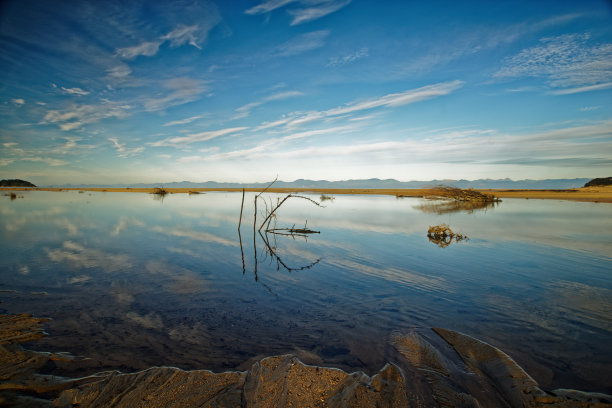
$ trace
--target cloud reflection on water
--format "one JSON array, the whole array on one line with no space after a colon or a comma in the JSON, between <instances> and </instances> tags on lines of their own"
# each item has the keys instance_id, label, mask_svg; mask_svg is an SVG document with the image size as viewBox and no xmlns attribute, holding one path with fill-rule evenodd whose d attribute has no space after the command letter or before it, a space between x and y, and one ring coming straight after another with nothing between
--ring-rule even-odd
<instances>
[{"instance_id":1,"label":"cloud reflection on water","mask_svg":"<svg viewBox=\"0 0 612 408\"><path fill-rule=\"evenodd\" d=\"M99 268L106 272L116 272L130 267L131 263L130 257L125 254L114 254L91 248L87 248L79 244L72 241L65 241L61 248L51 249L45 248L46 252L51 261L61 263L67 263L75 270L94 268Z\"/></svg>"},{"instance_id":2,"label":"cloud reflection on water","mask_svg":"<svg viewBox=\"0 0 612 408\"><path fill-rule=\"evenodd\" d=\"M237 231L241 194L214 193L193 197L178 194L167 196L162 205L141 194L95 194L93 199L82 194L40 194L30 194L27 201L0 203L0 216L5 225L20 219L19 229L0 229L0 272L0 285L26 293L44 290L50 295L36 299L14 296L2 306L17 308L16 304L33 312L51 314L58 343L54 347L69 345L112 366L163 363L222 368L271 352L279 354L297 350L314 361L334 362L348 368L374 367L383 361L383 351L373 347L392 330L411 325L444 325L489 338L499 347L517 350L526 367L535 359L556 359L560 370L571 361L576 368L571 375L601 384L589 371L593 365L581 357L585 349L605 364L612 358L602 345L612 329L605 311L610 309L609 277L605 274L612 251L610 206L598 204L509 199L486 211L462 212L423 212L414 207L428 202L418 199L377 196L338 196L323 209L296 202L279 212L279 223L302 225L307 218L308 226L322 232L303 241L280 236L275 248L290 267L321 259L312 269L288 272L265 259L261 239L256 235L259 282L253 280L254 257L251 193L246 198L241 232L247 272L243 275ZM471 241L441 251L427 241L427 226L444 223L469 236ZM75 229L58 225L68 219ZM344 350L337 353L319 353L328 349Z\"/></svg>"}]
</instances>

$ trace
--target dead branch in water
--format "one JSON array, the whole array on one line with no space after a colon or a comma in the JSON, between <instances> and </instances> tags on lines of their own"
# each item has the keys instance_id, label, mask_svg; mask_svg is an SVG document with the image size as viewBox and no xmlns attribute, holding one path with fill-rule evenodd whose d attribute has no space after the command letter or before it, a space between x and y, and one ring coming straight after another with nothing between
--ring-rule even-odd
<instances>
[{"instance_id":1,"label":"dead branch in water","mask_svg":"<svg viewBox=\"0 0 612 408\"><path fill-rule=\"evenodd\" d=\"M320 234L320 231L315 231L308 228L275 228L271 229L267 229L265 232L274 234L290 236L301 236L305 237L309 234Z\"/></svg>"},{"instance_id":2,"label":"dead branch in water","mask_svg":"<svg viewBox=\"0 0 612 408\"><path fill-rule=\"evenodd\" d=\"M428 230L427 235L430 241L443 248L449 246L453 240L457 242L468 239L467 236L453 232L449 226L445 224L442 224L434 226L430 226Z\"/></svg>"},{"instance_id":3,"label":"dead branch in water","mask_svg":"<svg viewBox=\"0 0 612 408\"><path fill-rule=\"evenodd\" d=\"M295 228L295 224L290 228L267 228L264 232L268 233L286 236L290 236L294 238L297 236L306 238L310 234L318 234L321 232L313 230L307 227L307 219L303 228Z\"/></svg>"},{"instance_id":4,"label":"dead branch in water","mask_svg":"<svg viewBox=\"0 0 612 408\"><path fill-rule=\"evenodd\" d=\"M276 212L281 206L281 205L291 198L299 198L307 200L316 205L322 208L322 205L308 197L293 194L289 194L282 199L283 200L278 200L276 205L268 212L266 217L260 226L259 229L260 232L265 225L270 223L272 217L276 216ZM267 210L267 205L266 208Z\"/></svg>"},{"instance_id":5,"label":"dead branch in water","mask_svg":"<svg viewBox=\"0 0 612 408\"><path fill-rule=\"evenodd\" d=\"M277 212L284 203L291 198L299 198L304 199L322 208L320 203L308 197L294 194L289 194L281 199L280 197L276 199L276 204L270 198L260 197L277 181L278 177L259 193L254 196L253 241L254 263L254 270L255 280L258 281L258 258L256 236L258 232L265 245L264 251L265 259L269 255L271 262L275 261L278 269L282 266L288 271L296 271L308 269L319 263L320 259L301 267L291 267L282 260L277 251L276 237L279 236L301 237L307 240L307 235L321 233L307 227L307 220L303 228L295 227L295 223L291 228L276 227ZM241 233L240 229L244 205L244 199L245 191L243 188L243 194L238 226L238 231L243 262L243 273L245 272L244 253L242 246ZM258 212L258 200L262 198L265 207L265 211L262 215L264 219L259 225L257 218ZM269 235L274 238L274 245L270 244ZM270 226L274 220L274 226Z\"/></svg>"},{"instance_id":6,"label":"dead branch in water","mask_svg":"<svg viewBox=\"0 0 612 408\"><path fill-rule=\"evenodd\" d=\"M277 261L277 271L281 266L290 272L295 271L299 271L309 269L313 267L320 262L320 258L309 264L301 267L294 268L287 265L281 258L278 254L276 245L274 246L270 245L269 241L267 238L267 233L265 236L260 231L259 233L266 247L267 252L273 260Z\"/></svg>"},{"instance_id":7,"label":"dead branch in water","mask_svg":"<svg viewBox=\"0 0 612 408\"><path fill-rule=\"evenodd\" d=\"M243 187L242 195L242 199L240 213L238 228L239 232L240 230L241 222L242 218L244 202L245 194L245 190Z\"/></svg>"}]
</instances>

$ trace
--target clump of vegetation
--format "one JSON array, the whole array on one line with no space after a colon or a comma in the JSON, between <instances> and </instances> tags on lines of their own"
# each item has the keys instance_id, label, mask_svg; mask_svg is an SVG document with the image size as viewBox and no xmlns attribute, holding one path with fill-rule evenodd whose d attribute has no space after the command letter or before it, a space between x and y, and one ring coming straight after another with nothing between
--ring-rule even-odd
<instances>
[{"instance_id":1,"label":"clump of vegetation","mask_svg":"<svg viewBox=\"0 0 612 408\"><path fill-rule=\"evenodd\" d=\"M463 189L452 187L445 186L441 186L435 190L435 194L439 196L439 197L451 199L458 201L481 202L500 202L501 200L493 195L480 192L476 190L470 189Z\"/></svg>"},{"instance_id":2,"label":"clump of vegetation","mask_svg":"<svg viewBox=\"0 0 612 408\"><path fill-rule=\"evenodd\" d=\"M9 192L11 193L7 193L3 195L6 196L10 197L10 200L14 200L18 198L24 198L24 196L22 195L18 195L14 192Z\"/></svg>"},{"instance_id":3,"label":"clump of vegetation","mask_svg":"<svg viewBox=\"0 0 612 408\"><path fill-rule=\"evenodd\" d=\"M335 198L334 196L322 194L320 197L320 200L321 202L326 201L331 201L335 200Z\"/></svg>"},{"instance_id":4,"label":"clump of vegetation","mask_svg":"<svg viewBox=\"0 0 612 408\"><path fill-rule=\"evenodd\" d=\"M604 178L596 178L591 180L584 185L584 187L586 187L607 186L612 185L612 177L608 177Z\"/></svg>"},{"instance_id":5,"label":"clump of vegetation","mask_svg":"<svg viewBox=\"0 0 612 408\"><path fill-rule=\"evenodd\" d=\"M457 242L468 239L467 236L453 232L449 226L445 224L441 224L434 226L430 226L428 230L427 235L430 241L441 247L446 247L452 243L453 241Z\"/></svg>"},{"instance_id":6,"label":"clump of vegetation","mask_svg":"<svg viewBox=\"0 0 612 408\"><path fill-rule=\"evenodd\" d=\"M484 193L473 189L463 189L447 186L441 186L431 189L422 197L429 199L445 199L466 202L475 202L490 203L501 202L501 200L493 195ZM406 196L401 194L396 194L396 198L402 198Z\"/></svg>"},{"instance_id":7,"label":"clump of vegetation","mask_svg":"<svg viewBox=\"0 0 612 408\"><path fill-rule=\"evenodd\" d=\"M157 195L155 196L163 197L169 193L167 190L162 187L158 187L153 190L152 194Z\"/></svg>"},{"instance_id":8,"label":"clump of vegetation","mask_svg":"<svg viewBox=\"0 0 612 408\"><path fill-rule=\"evenodd\" d=\"M193 195L202 194L201 192L197 191L189 191L188 193L189 195Z\"/></svg>"}]
</instances>

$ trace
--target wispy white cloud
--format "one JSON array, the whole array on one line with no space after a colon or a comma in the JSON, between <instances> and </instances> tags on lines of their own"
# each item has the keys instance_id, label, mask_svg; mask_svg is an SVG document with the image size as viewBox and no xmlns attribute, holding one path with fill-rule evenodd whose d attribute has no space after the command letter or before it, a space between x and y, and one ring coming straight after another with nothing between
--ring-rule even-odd
<instances>
[{"instance_id":1,"label":"wispy white cloud","mask_svg":"<svg viewBox=\"0 0 612 408\"><path fill-rule=\"evenodd\" d=\"M201 94L205 92L206 89L204 81L197 79L182 77L178 77L167 80L162 83L163 87L168 91L162 96L149 98L144 101L145 109L149 111L156 111L165 109L174 106L180 105L197 100Z\"/></svg>"},{"instance_id":2,"label":"wispy white cloud","mask_svg":"<svg viewBox=\"0 0 612 408\"><path fill-rule=\"evenodd\" d=\"M185 156L181 157L178 159L176 160L180 163L195 163L203 161L207 159L205 157L196 155L197 156Z\"/></svg>"},{"instance_id":3,"label":"wispy white cloud","mask_svg":"<svg viewBox=\"0 0 612 408\"><path fill-rule=\"evenodd\" d=\"M115 118L119 119L127 117L131 108L129 105L114 102L107 100L103 100L101 104L95 105L81 105L71 104L68 108L61 110L50 110L45 114L43 123L50 123L57 124L62 130L67 131L77 129L86 124L94 123L107 118Z\"/></svg>"},{"instance_id":4,"label":"wispy white cloud","mask_svg":"<svg viewBox=\"0 0 612 408\"><path fill-rule=\"evenodd\" d=\"M253 15L266 13L294 2L298 0L267 0L263 2L246 10L245 13Z\"/></svg>"},{"instance_id":5,"label":"wispy white cloud","mask_svg":"<svg viewBox=\"0 0 612 408\"><path fill-rule=\"evenodd\" d=\"M600 108L599 106L586 106L579 109L582 112L584 112L596 110Z\"/></svg>"},{"instance_id":6,"label":"wispy white cloud","mask_svg":"<svg viewBox=\"0 0 612 408\"><path fill-rule=\"evenodd\" d=\"M163 41L146 41L138 45L129 47L119 48L116 51L116 55L122 58L130 60L135 58L139 56L152 56L156 55Z\"/></svg>"},{"instance_id":7,"label":"wispy white cloud","mask_svg":"<svg viewBox=\"0 0 612 408\"><path fill-rule=\"evenodd\" d=\"M16 159L10 158L0 158L0 167L3 167L8 166L12 164L16 161Z\"/></svg>"},{"instance_id":8,"label":"wispy white cloud","mask_svg":"<svg viewBox=\"0 0 612 408\"><path fill-rule=\"evenodd\" d=\"M261 3L246 10L245 13L252 15L264 14L293 3L298 3L300 7L288 10L288 13L294 17L290 25L297 25L315 20L337 11L351 3L351 0L266 0Z\"/></svg>"},{"instance_id":9,"label":"wispy white cloud","mask_svg":"<svg viewBox=\"0 0 612 408\"><path fill-rule=\"evenodd\" d=\"M343 114L380 107L396 107L440 96L446 95L458 89L463 85L463 81L456 80L447 82L430 85L415 89L393 94L389 94L382 97L372 99L361 102L350 104L327 111L326 116Z\"/></svg>"},{"instance_id":10,"label":"wispy white cloud","mask_svg":"<svg viewBox=\"0 0 612 408\"><path fill-rule=\"evenodd\" d=\"M34 157L25 157L20 160L32 162L41 162L53 167L58 166L63 166L69 164L69 162L62 160L52 158Z\"/></svg>"},{"instance_id":11,"label":"wispy white cloud","mask_svg":"<svg viewBox=\"0 0 612 408\"><path fill-rule=\"evenodd\" d=\"M14 98L16 99L11 99L11 103L12 103L16 106L21 106L25 104L25 100L21 98Z\"/></svg>"},{"instance_id":12,"label":"wispy white cloud","mask_svg":"<svg viewBox=\"0 0 612 408\"><path fill-rule=\"evenodd\" d=\"M133 71L125 64L121 63L121 64L115 66L107 70L107 77L112 81L121 81L126 79Z\"/></svg>"},{"instance_id":13,"label":"wispy white cloud","mask_svg":"<svg viewBox=\"0 0 612 408\"><path fill-rule=\"evenodd\" d=\"M65 141L64 144L49 149L48 152L52 154L62 155L66 155L72 151L77 147L77 142L82 139L76 137L64 137Z\"/></svg>"},{"instance_id":14,"label":"wispy white cloud","mask_svg":"<svg viewBox=\"0 0 612 408\"><path fill-rule=\"evenodd\" d=\"M199 49L202 49L198 42L201 40L197 37L200 31L200 27L198 25L194 25L188 26L180 25L169 33L160 38L165 41L169 41L171 47L177 47L187 43Z\"/></svg>"},{"instance_id":15,"label":"wispy white cloud","mask_svg":"<svg viewBox=\"0 0 612 408\"><path fill-rule=\"evenodd\" d=\"M591 44L589 34L565 34L555 37L548 37L540 40L540 45L530 48L524 49L519 53L504 60L503 65L493 76L500 79L512 79L524 77L544 77L552 88L567 88L559 90L556 94L566 94L590 91L609 88L612 81L612 44Z\"/></svg>"},{"instance_id":16,"label":"wispy white cloud","mask_svg":"<svg viewBox=\"0 0 612 408\"><path fill-rule=\"evenodd\" d=\"M91 93L89 92L77 87L71 88L69 88L61 87L61 90L66 94L82 96L88 95Z\"/></svg>"},{"instance_id":17,"label":"wispy white cloud","mask_svg":"<svg viewBox=\"0 0 612 408\"><path fill-rule=\"evenodd\" d=\"M220 160L242 158L253 159L272 156L279 151L282 146L288 142L296 140L331 134L338 135L354 131L361 125L357 124L317 129L294 133L281 137L268 139L260 142L255 147L219 153L208 156L209 160Z\"/></svg>"},{"instance_id":18,"label":"wispy white cloud","mask_svg":"<svg viewBox=\"0 0 612 408\"><path fill-rule=\"evenodd\" d=\"M193 143L207 141L219 137L239 132L248 129L247 127L236 127L232 128L229 128L211 131L207 131L188 134L185 136L179 136L167 138L156 142L150 143L151 146L159 147L162 146L170 146L179 147L191 144Z\"/></svg>"},{"instance_id":19,"label":"wispy white cloud","mask_svg":"<svg viewBox=\"0 0 612 408\"><path fill-rule=\"evenodd\" d=\"M318 2L313 6L289 10L289 12L294 18L290 25L297 25L315 20L337 11L351 3L351 0L323 0Z\"/></svg>"},{"instance_id":20,"label":"wispy white cloud","mask_svg":"<svg viewBox=\"0 0 612 408\"><path fill-rule=\"evenodd\" d=\"M385 108L393 108L449 94L458 89L463 85L463 81L456 80L426 86L398 93L388 94L383 96L365 100L352 102L342 106L323 111L298 112L273 122L265 122L254 130L262 130L280 126L284 126L288 128L293 128L318 120L327 118L355 113L361 111L384 107Z\"/></svg>"},{"instance_id":21,"label":"wispy white cloud","mask_svg":"<svg viewBox=\"0 0 612 408\"><path fill-rule=\"evenodd\" d=\"M603 83L599 84L586 86L570 88L563 89L550 92L551 94L556 95L565 95L586 92L600 90L612 88L612 82Z\"/></svg>"},{"instance_id":22,"label":"wispy white cloud","mask_svg":"<svg viewBox=\"0 0 612 408\"><path fill-rule=\"evenodd\" d=\"M201 50L203 43L207 40L209 32L221 21L221 17L213 3L203 2L197 5L194 4L184 7L184 12L193 12L186 16L186 20L194 24L184 23L178 24L173 30L151 41L144 41L137 45L126 47L116 49L115 55L125 59L131 60L139 56L153 56L157 54L161 46L168 43L170 47L175 48L187 44Z\"/></svg>"},{"instance_id":23,"label":"wispy white cloud","mask_svg":"<svg viewBox=\"0 0 612 408\"><path fill-rule=\"evenodd\" d=\"M0 159L0 166L7 166L19 161L44 163L54 167L67 165L69 162L64 160L58 159L50 156L65 155L76 146L76 142L79 138L67 138L65 143L57 147L49 147L42 149L33 149L25 150L19 147L18 143L14 142L9 142L1 143L5 153L11 157Z\"/></svg>"},{"instance_id":24,"label":"wispy white cloud","mask_svg":"<svg viewBox=\"0 0 612 408\"><path fill-rule=\"evenodd\" d=\"M303 93L296 91L284 91L267 96L259 100L242 106L236 109L237 114L233 119L241 118L249 116L251 110L268 102L282 100L299 96L303 95Z\"/></svg>"},{"instance_id":25,"label":"wispy white cloud","mask_svg":"<svg viewBox=\"0 0 612 408\"><path fill-rule=\"evenodd\" d=\"M595 168L612 166L612 158L607 154L612 136L612 120L585 124L566 124L537 132L521 133L502 133L492 129L446 129L427 131L406 131L404 139L390 140L363 140L346 143L346 137L341 137L342 130L334 128L317 130L319 135L334 134L339 136L336 143L328 139L324 142L305 143L293 148L283 143L293 137L270 139L250 148L240 149L209 156L207 160L228 160L235 159L262 160L280 165L284 160L296 166L305 165L332 169L335 162L349 163L356 168L363 166L381 167L382 162L386 168L399 169L403 166L431 166L467 164L472 167L501 165L506 166L545 166ZM295 137L308 138L308 132L304 133ZM351 134L352 130L346 128L347 134Z\"/></svg>"},{"instance_id":26,"label":"wispy white cloud","mask_svg":"<svg viewBox=\"0 0 612 408\"><path fill-rule=\"evenodd\" d=\"M365 47L357 51L356 52L340 56L330 58L327 64L328 67L336 67L345 65L369 56L369 49Z\"/></svg>"},{"instance_id":27,"label":"wispy white cloud","mask_svg":"<svg viewBox=\"0 0 612 408\"><path fill-rule=\"evenodd\" d=\"M206 113L204 114L198 115L183 119L179 120L172 121L164 123L162 126L173 126L186 124L194 122L194 121L202 119L210 115Z\"/></svg>"},{"instance_id":28,"label":"wispy white cloud","mask_svg":"<svg viewBox=\"0 0 612 408\"><path fill-rule=\"evenodd\" d=\"M2 144L5 150L5 152L8 152L13 155L24 155L25 151L21 148L17 146L19 146L19 144L15 142L6 142Z\"/></svg>"},{"instance_id":29,"label":"wispy white cloud","mask_svg":"<svg viewBox=\"0 0 612 408\"><path fill-rule=\"evenodd\" d=\"M119 157L127 157L135 155L141 152L146 148L143 147L127 148L124 143L120 143L118 139L116 138L109 138L107 139L113 143L113 147L117 150Z\"/></svg>"},{"instance_id":30,"label":"wispy white cloud","mask_svg":"<svg viewBox=\"0 0 612 408\"><path fill-rule=\"evenodd\" d=\"M565 24L581 17L581 14L565 14L534 22L523 22L507 26L487 27L471 27L468 32L459 33L449 40L442 41L434 37L436 42L430 46L426 42L418 41L428 46L425 54L410 59L401 70L402 73L421 73L430 72L433 68L446 65L457 60L475 55L484 51L492 50L504 45L513 43L524 36L547 28Z\"/></svg>"},{"instance_id":31,"label":"wispy white cloud","mask_svg":"<svg viewBox=\"0 0 612 408\"><path fill-rule=\"evenodd\" d=\"M329 30L319 30L300 35L278 46L275 52L276 56L286 57L300 54L320 48L325 45L325 39L329 36L330 32Z\"/></svg>"}]
</instances>

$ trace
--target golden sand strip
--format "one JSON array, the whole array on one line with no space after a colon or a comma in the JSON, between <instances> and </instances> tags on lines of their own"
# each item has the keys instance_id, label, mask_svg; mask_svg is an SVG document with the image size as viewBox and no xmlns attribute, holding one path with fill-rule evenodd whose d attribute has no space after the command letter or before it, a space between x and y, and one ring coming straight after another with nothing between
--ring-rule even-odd
<instances>
[{"instance_id":1,"label":"golden sand strip","mask_svg":"<svg viewBox=\"0 0 612 408\"><path fill-rule=\"evenodd\" d=\"M546 199L612 203L612 185L603 187L593 187L559 190L500 189L478 189L477 191L494 195L501 198ZM389 195L405 197L436 197L440 190L435 188L431 189L342 189L312 188L270 188L266 191L273 193L312 193L330 195ZM154 193L155 188L48 188L35 188L13 187L11 188L2 188L2 190L11 191L83 191L106 192L125 192ZM169 194L182 193L215 192L242 192L242 188L164 188ZM263 188L244 188L248 192L261 192Z\"/></svg>"}]
</instances>

